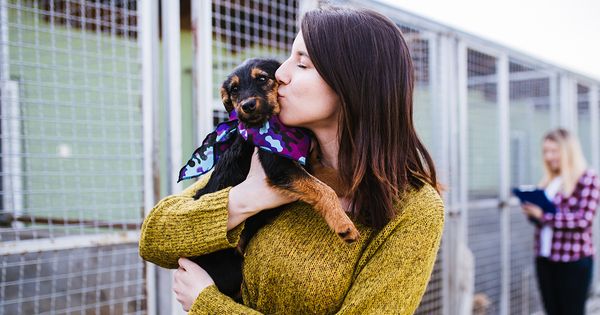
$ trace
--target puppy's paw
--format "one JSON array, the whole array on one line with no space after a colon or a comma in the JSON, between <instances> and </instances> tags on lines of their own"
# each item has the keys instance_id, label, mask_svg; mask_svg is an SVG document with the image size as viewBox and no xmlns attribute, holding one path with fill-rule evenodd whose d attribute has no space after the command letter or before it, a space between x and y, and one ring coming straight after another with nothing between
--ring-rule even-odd
<instances>
[{"instance_id":1,"label":"puppy's paw","mask_svg":"<svg viewBox=\"0 0 600 315\"><path fill-rule=\"evenodd\" d=\"M345 242L350 243L357 241L360 236L360 234L355 226L350 219L346 216L339 218L331 223L330 225L337 235L345 241Z\"/></svg>"},{"instance_id":2,"label":"puppy's paw","mask_svg":"<svg viewBox=\"0 0 600 315\"><path fill-rule=\"evenodd\" d=\"M360 234L356 228L355 229L354 225L350 225L350 226L343 227L339 230L336 230L336 232L345 242L350 243L357 241L360 236Z\"/></svg>"}]
</instances>

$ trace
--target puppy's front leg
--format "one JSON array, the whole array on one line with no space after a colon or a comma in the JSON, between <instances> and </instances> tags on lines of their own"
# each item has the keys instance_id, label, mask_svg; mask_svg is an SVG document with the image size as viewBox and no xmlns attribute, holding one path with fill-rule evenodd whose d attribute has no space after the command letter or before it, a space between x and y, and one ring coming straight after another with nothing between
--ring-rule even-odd
<instances>
[{"instance_id":1,"label":"puppy's front leg","mask_svg":"<svg viewBox=\"0 0 600 315\"><path fill-rule=\"evenodd\" d=\"M343 209L334 190L310 174L296 162L267 153L261 154L259 150L259 157L269 181L269 184L283 193L291 196L309 204L323 217L332 230L344 240L350 243L356 241L360 235L355 226Z\"/></svg>"}]
</instances>

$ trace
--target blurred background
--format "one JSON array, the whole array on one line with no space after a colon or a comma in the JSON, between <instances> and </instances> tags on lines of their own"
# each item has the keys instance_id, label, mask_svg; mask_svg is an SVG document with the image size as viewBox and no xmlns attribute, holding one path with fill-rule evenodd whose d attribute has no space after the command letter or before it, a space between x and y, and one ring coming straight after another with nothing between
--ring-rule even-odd
<instances>
[{"instance_id":1,"label":"blurred background","mask_svg":"<svg viewBox=\"0 0 600 315\"><path fill-rule=\"evenodd\" d=\"M0 0L0 314L166 314L179 312L180 306L171 298L170 272L143 262L136 251L141 221L159 199L185 188L176 182L177 172L209 131L226 117L217 89L232 68L249 57L287 58L302 13L325 2L313 0L202 0L162 1L140 0ZM497 2L486 19L482 9L459 0L453 11L439 2L338 0L326 3L372 8L390 17L401 29L409 45L416 71L415 120L419 133L433 155L446 191L446 227L438 262L417 314L542 314L533 266L533 229L510 194L511 186L537 183L542 176L541 137L548 130L562 125L579 135L587 161L596 170L600 169L600 63L589 57L598 42L592 35L584 36L574 23L580 22L597 35L599 30L582 18L557 20L561 33L533 17L517 29L504 25L508 38L486 29L498 24L491 16L500 16L508 26L523 16L513 3ZM547 35L545 29L556 37L556 44L568 50L555 57L539 42L540 53L516 40L520 32L528 43ZM600 313L596 297L600 292L599 278L596 272L588 308L590 314ZM556 12L592 12L599 6L580 4ZM553 15L539 8L540 19ZM595 245L600 244L596 223Z\"/></svg>"}]
</instances>

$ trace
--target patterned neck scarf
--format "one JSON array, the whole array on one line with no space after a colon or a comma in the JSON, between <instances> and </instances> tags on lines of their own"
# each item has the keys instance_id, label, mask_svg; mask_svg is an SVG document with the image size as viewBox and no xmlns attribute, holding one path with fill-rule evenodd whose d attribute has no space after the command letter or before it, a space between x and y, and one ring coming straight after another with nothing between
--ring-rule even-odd
<instances>
[{"instance_id":1,"label":"patterned neck scarf","mask_svg":"<svg viewBox=\"0 0 600 315\"><path fill-rule=\"evenodd\" d=\"M195 150L191 157L184 167L180 170L178 182L183 180L197 177L211 170L217 162L222 154L233 144L235 133L239 133L245 140L250 142L260 149L288 158L295 160L304 165L308 156L311 142L309 133L304 129L288 127L282 124L277 116L273 116L260 127L247 128L243 123L238 120L236 111L232 111L229 115L229 120L218 124L214 131L208 134L199 148Z\"/></svg>"}]
</instances>

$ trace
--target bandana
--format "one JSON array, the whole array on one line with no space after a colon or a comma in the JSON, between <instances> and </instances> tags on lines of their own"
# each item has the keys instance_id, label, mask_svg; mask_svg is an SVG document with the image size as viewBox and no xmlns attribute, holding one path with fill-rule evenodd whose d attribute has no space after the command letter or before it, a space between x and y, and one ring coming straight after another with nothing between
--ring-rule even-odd
<instances>
[{"instance_id":1,"label":"bandana","mask_svg":"<svg viewBox=\"0 0 600 315\"><path fill-rule=\"evenodd\" d=\"M300 128L296 128L288 127L282 124L277 116L273 116L260 127L246 128L244 124L237 119L237 113L233 110L229 115L229 120L218 124L214 131L207 135L200 147L196 149L189 160L184 167L180 170L178 182L183 180L197 177L211 170L217 162L222 154L233 144L235 134L239 133L245 140L250 142L260 149L297 161L305 166L310 147L310 136L308 132Z\"/></svg>"}]
</instances>

